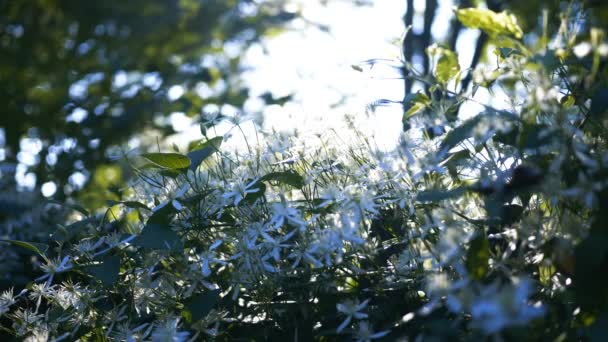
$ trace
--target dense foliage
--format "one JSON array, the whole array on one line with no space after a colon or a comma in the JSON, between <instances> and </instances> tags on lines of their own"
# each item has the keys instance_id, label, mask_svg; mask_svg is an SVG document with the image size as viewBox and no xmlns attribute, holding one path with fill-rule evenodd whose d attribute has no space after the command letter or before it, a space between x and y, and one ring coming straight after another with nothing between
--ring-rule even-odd
<instances>
[{"instance_id":1,"label":"dense foliage","mask_svg":"<svg viewBox=\"0 0 608 342\"><path fill-rule=\"evenodd\" d=\"M406 97L401 145L393 151L378 151L372 140L360 134L353 142L329 133L312 140L293 135L259 133L239 151L223 149L224 136L214 134L217 123L228 120L238 129L246 116L205 115L201 128L206 139L192 143L186 153L152 151L137 157L123 155L136 176L131 182L131 189L99 216L82 212L54 232L51 245L8 241L38 255L40 275L27 289L7 291L0 298L1 325L18 339L54 340L179 341L215 338L219 340L325 340L354 338L363 341L378 339L542 340L601 339L604 334L608 304L608 226L606 176L606 115L608 111L608 47L603 29L590 26L585 10L577 5L564 8L558 31L524 32L513 14L473 8L455 10L462 25L483 30L490 38L492 58L472 71L472 88L460 87L463 74L455 52L438 44L426 48L433 67L429 73L420 73L406 62L406 77L429 86ZM477 103L475 92L493 93L501 102ZM485 108L475 115L456 111L468 102Z\"/></svg>"},{"instance_id":2,"label":"dense foliage","mask_svg":"<svg viewBox=\"0 0 608 342\"><path fill-rule=\"evenodd\" d=\"M97 168L109 162L108 149L119 146L144 130L154 128L160 136L176 133L167 117L176 111L192 119L200 115L203 105L230 106L241 109L248 96L248 89L239 81L242 70L241 57L246 48L266 34L279 29L282 24L294 18L295 14L284 10L282 0L262 4L249 0L214 1L166 0L140 1L0 1L0 46L3 52L0 57L0 100L3 104L0 126L3 130L0 146L1 159L19 165L16 171L20 179L33 178L38 185L53 181L57 188L56 198L61 199L79 190L87 180L92 179ZM74 176L86 181L73 181Z\"/></svg>"}]
</instances>

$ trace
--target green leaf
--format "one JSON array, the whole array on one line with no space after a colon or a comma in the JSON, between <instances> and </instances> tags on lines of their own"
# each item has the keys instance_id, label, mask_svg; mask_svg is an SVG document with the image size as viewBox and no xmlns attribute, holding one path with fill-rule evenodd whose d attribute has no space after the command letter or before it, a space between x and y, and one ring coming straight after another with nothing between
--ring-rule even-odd
<instances>
[{"instance_id":1,"label":"green leaf","mask_svg":"<svg viewBox=\"0 0 608 342\"><path fill-rule=\"evenodd\" d=\"M490 257L489 246L489 242L483 235L479 235L471 241L465 257L465 266L471 277L476 280L481 280L489 272L489 266L488 262Z\"/></svg>"},{"instance_id":2,"label":"green leaf","mask_svg":"<svg viewBox=\"0 0 608 342\"><path fill-rule=\"evenodd\" d=\"M553 143L559 137L555 133L554 129L546 125L542 124L525 124L520 134L519 138L518 147L521 149L536 149L545 145Z\"/></svg>"},{"instance_id":3,"label":"green leaf","mask_svg":"<svg viewBox=\"0 0 608 342\"><path fill-rule=\"evenodd\" d=\"M538 266L539 280L541 284L545 286L549 286L551 283L551 278L555 272L556 270L554 266L549 264L549 265L542 264Z\"/></svg>"},{"instance_id":4,"label":"green leaf","mask_svg":"<svg viewBox=\"0 0 608 342\"><path fill-rule=\"evenodd\" d=\"M190 299L186 305L187 310L189 311L192 322L195 322L206 317L212 309L216 306L220 299L220 290L212 290L200 295L195 296Z\"/></svg>"},{"instance_id":5,"label":"green leaf","mask_svg":"<svg viewBox=\"0 0 608 342\"><path fill-rule=\"evenodd\" d=\"M446 136L442 142L440 146L440 150L446 149L450 149L454 147L459 143L473 136L474 131L481 120L482 116L478 115L474 117L464 122L464 123L450 131Z\"/></svg>"},{"instance_id":6,"label":"green leaf","mask_svg":"<svg viewBox=\"0 0 608 342\"><path fill-rule=\"evenodd\" d=\"M523 36L523 32L517 22L517 18L512 14L506 11L498 13L488 9L474 8L466 8L464 9L459 9L455 11L458 19L463 25L469 28L479 28L490 36L495 37L499 35L509 35L519 39Z\"/></svg>"},{"instance_id":7,"label":"green leaf","mask_svg":"<svg viewBox=\"0 0 608 342\"><path fill-rule=\"evenodd\" d=\"M167 225L151 223L149 223L144 226L142 233L138 237L133 240L133 244L144 248L161 250L166 249L177 249L181 248L182 244L181 240L177 234Z\"/></svg>"},{"instance_id":8,"label":"green leaf","mask_svg":"<svg viewBox=\"0 0 608 342\"><path fill-rule=\"evenodd\" d=\"M101 264L86 267L86 271L94 277L102 282L105 286L112 286L118 281L118 277L120 269L121 260L119 256L113 255L114 256L109 256L104 259Z\"/></svg>"},{"instance_id":9,"label":"green leaf","mask_svg":"<svg viewBox=\"0 0 608 342\"><path fill-rule=\"evenodd\" d=\"M142 203L135 201L121 201L107 200L107 205L110 206L119 205L123 205L129 208L136 209L142 209L150 211L150 210L152 210Z\"/></svg>"},{"instance_id":10,"label":"green leaf","mask_svg":"<svg viewBox=\"0 0 608 342\"><path fill-rule=\"evenodd\" d=\"M27 249L37 254L45 259L46 259L46 255L44 254L48 249L48 245L40 243L34 243L17 240L4 239L0 239L0 241L8 243L17 246Z\"/></svg>"},{"instance_id":11,"label":"green leaf","mask_svg":"<svg viewBox=\"0 0 608 342\"><path fill-rule=\"evenodd\" d=\"M601 88L596 91L591 99L591 106L589 111L589 115L594 116L602 115L608 111L608 88Z\"/></svg>"},{"instance_id":12,"label":"green leaf","mask_svg":"<svg viewBox=\"0 0 608 342\"><path fill-rule=\"evenodd\" d=\"M296 188L302 188L305 184L304 179L301 175L296 172L292 170L277 172L273 172L268 174L261 178L262 181L274 181L285 184L289 185Z\"/></svg>"},{"instance_id":13,"label":"green leaf","mask_svg":"<svg viewBox=\"0 0 608 342\"><path fill-rule=\"evenodd\" d=\"M460 72L460 68L457 55L449 49L437 46L438 45L434 44L425 50L429 56L435 57L440 56L435 67L435 77L440 83L445 84L453 78Z\"/></svg>"},{"instance_id":14,"label":"green leaf","mask_svg":"<svg viewBox=\"0 0 608 342\"><path fill-rule=\"evenodd\" d=\"M90 214L88 210L81 206L77 204L72 203L72 204L59 201L51 199L50 198L47 202L57 204L77 211L84 215L86 217L90 216Z\"/></svg>"},{"instance_id":15,"label":"green leaf","mask_svg":"<svg viewBox=\"0 0 608 342\"><path fill-rule=\"evenodd\" d=\"M429 97L423 93L417 92L419 93L409 94L404 98L404 106L405 112L403 117L403 121L417 114L425 109L432 103Z\"/></svg>"},{"instance_id":16,"label":"green leaf","mask_svg":"<svg viewBox=\"0 0 608 342\"><path fill-rule=\"evenodd\" d=\"M145 158L154 164L160 167L169 169L174 170L185 169L189 167L191 163L190 159L186 156L176 153L146 153L141 156Z\"/></svg>"},{"instance_id":17,"label":"green leaf","mask_svg":"<svg viewBox=\"0 0 608 342\"><path fill-rule=\"evenodd\" d=\"M524 209L522 206L514 204L507 204L502 207L502 224L506 225L510 225L515 223L519 221L521 218L524 211Z\"/></svg>"},{"instance_id":18,"label":"green leaf","mask_svg":"<svg viewBox=\"0 0 608 342\"><path fill-rule=\"evenodd\" d=\"M423 191L418 193L416 200L420 202L438 202L444 200L453 198L457 198L463 195L466 189L463 188L458 188L451 190L445 190L435 189Z\"/></svg>"},{"instance_id":19,"label":"green leaf","mask_svg":"<svg viewBox=\"0 0 608 342\"><path fill-rule=\"evenodd\" d=\"M247 193L243 200L243 202L248 204L252 204L258 199L264 196L266 190L266 186L263 182L262 184L261 179L257 182L250 188L255 189L259 189L258 191L250 193Z\"/></svg>"},{"instance_id":20,"label":"green leaf","mask_svg":"<svg viewBox=\"0 0 608 342\"><path fill-rule=\"evenodd\" d=\"M223 136L219 136L208 140L204 142L200 142L192 146L191 147L190 151L187 155L191 162L190 167L191 170L195 170L202 162L214 153L218 151L223 141Z\"/></svg>"}]
</instances>

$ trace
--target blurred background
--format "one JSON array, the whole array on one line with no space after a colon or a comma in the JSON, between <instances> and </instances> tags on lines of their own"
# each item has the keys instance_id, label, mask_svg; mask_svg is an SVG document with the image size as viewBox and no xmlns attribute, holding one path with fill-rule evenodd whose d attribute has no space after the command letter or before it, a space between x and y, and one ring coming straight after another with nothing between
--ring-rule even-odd
<instances>
[{"instance_id":1,"label":"blurred background","mask_svg":"<svg viewBox=\"0 0 608 342\"><path fill-rule=\"evenodd\" d=\"M482 6L497 11L508 9L516 14L524 31L542 26L541 10L546 8L550 28L560 24L556 13L572 5L568 2L521 0L500 1L434 0L175 0L91 1L63 0L0 0L0 230L0 238L42 242L74 210L92 212L106 205L107 200L118 200L128 189L129 168L119 162L122 157L152 150L185 150L190 141L202 139L201 125L225 116L233 122L247 122L251 129L315 136L331 129L346 134L344 116L348 116L383 149L392 149L401 132L402 99L425 86L402 79L406 62L423 72L431 66L423 48L435 42L458 51L461 68L469 70L492 54L484 48L488 39L477 30L464 29L454 18L452 7ZM25 282L32 263L21 251L3 245L0 251L0 288ZM599 22L608 18L603 1L588 1L587 6L596 9ZM500 102L500 95L480 92L475 95L480 102ZM470 87L472 72L464 73L462 87ZM470 104L459 113L469 115L480 109ZM230 127L220 128L219 134L230 134ZM234 149L240 146L235 136Z\"/></svg>"}]
</instances>

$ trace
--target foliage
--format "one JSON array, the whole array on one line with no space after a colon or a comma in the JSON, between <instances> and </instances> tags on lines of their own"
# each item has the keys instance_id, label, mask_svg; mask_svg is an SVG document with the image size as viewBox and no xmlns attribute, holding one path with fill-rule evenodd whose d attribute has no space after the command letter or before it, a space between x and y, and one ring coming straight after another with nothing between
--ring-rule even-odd
<instances>
[{"instance_id":1,"label":"foliage","mask_svg":"<svg viewBox=\"0 0 608 342\"><path fill-rule=\"evenodd\" d=\"M80 190L85 182L73 182L70 177L78 173L91 180L98 166L111 161L111 152L145 130L154 129L162 136L176 133L168 119L170 114L177 112L197 121L203 112L219 110L222 105L240 109L250 95L238 77L242 69L241 58L247 47L295 17L295 13L283 10L283 1L266 2L262 4L248 0L221 1L165 0L104 1L46 1L12 0L0 2L0 11L4 14L0 23L0 45L3 52L0 58L0 101L3 105L3 113L0 117L2 160L21 165L17 174L34 175L38 185L51 181L57 185L56 199L69 197ZM95 189L86 189L89 194L95 194ZM26 148L28 142L36 148Z\"/></svg>"},{"instance_id":2,"label":"foliage","mask_svg":"<svg viewBox=\"0 0 608 342\"><path fill-rule=\"evenodd\" d=\"M245 150L233 152L219 146L219 136L201 142L199 148L214 148L205 154L150 153L130 162L137 177L131 181L133 191L100 215L89 215L57 232L40 268L42 275L25 291L0 295L2 326L18 338L179 341L202 339L319 340L354 338L365 342L373 339L468 340L592 340L601 338L608 312L608 214L603 208L608 207L606 129L608 109L603 95L608 87L608 46L602 29L589 26L576 15L563 15L561 28L546 40L528 40L511 16L503 26L504 14L467 9L464 24L493 32L496 60L473 71L473 87L455 91L459 85L452 50L433 50L447 58L432 72L421 74L412 71L407 77L428 84L428 89L410 97L410 107L403 115L404 131L400 146L392 152L379 151L366 139L348 145L329 133L314 144L271 134ZM452 108L476 101L474 94L483 89L501 96L508 106L496 109L495 102L481 105L485 109L471 117L459 117Z\"/></svg>"}]
</instances>

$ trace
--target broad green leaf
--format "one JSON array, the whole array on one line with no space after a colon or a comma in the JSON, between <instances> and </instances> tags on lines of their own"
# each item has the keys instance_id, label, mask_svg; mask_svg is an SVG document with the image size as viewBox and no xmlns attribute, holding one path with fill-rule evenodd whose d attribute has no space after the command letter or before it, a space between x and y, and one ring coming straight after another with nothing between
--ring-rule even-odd
<instances>
[{"instance_id":1,"label":"broad green leaf","mask_svg":"<svg viewBox=\"0 0 608 342\"><path fill-rule=\"evenodd\" d=\"M489 247L489 241L482 235L480 235L471 241L465 257L465 265L471 277L476 280L480 280L484 278L489 270L489 266L488 262L490 257Z\"/></svg>"},{"instance_id":2,"label":"broad green leaf","mask_svg":"<svg viewBox=\"0 0 608 342\"><path fill-rule=\"evenodd\" d=\"M564 109L568 109L572 107L575 103L576 100L574 96L572 95L565 95L567 96L563 96L560 100L560 103Z\"/></svg>"},{"instance_id":3,"label":"broad green leaf","mask_svg":"<svg viewBox=\"0 0 608 342\"><path fill-rule=\"evenodd\" d=\"M445 84L453 78L459 74L460 68L457 55L449 49L438 46L434 43L432 46L428 47L426 51L429 56L437 58L438 56L437 62L435 68L435 77L440 83Z\"/></svg>"},{"instance_id":4,"label":"broad green leaf","mask_svg":"<svg viewBox=\"0 0 608 342\"><path fill-rule=\"evenodd\" d=\"M177 233L170 229L171 216L176 212L172 205L168 204L151 215L139 236L133 240L133 244L144 248L155 249L176 249L181 247L182 243Z\"/></svg>"},{"instance_id":5,"label":"broad green leaf","mask_svg":"<svg viewBox=\"0 0 608 342\"><path fill-rule=\"evenodd\" d=\"M191 321L195 322L206 317L209 313L217 304L220 300L220 290L212 290L202 294L194 297L190 299L186 305L186 307L190 314Z\"/></svg>"},{"instance_id":6,"label":"broad green leaf","mask_svg":"<svg viewBox=\"0 0 608 342\"><path fill-rule=\"evenodd\" d=\"M153 224L146 224L141 234L133 240L133 244L144 248L153 249L177 249L181 248L182 244L181 240L177 234L177 233L170 229L169 225L157 224L151 223Z\"/></svg>"},{"instance_id":7,"label":"broad green leaf","mask_svg":"<svg viewBox=\"0 0 608 342\"><path fill-rule=\"evenodd\" d=\"M537 149L541 147L552 143L559 138L555 133L555 130L548 126L543 124L524 124L523 128L520 133L518 144L518 147L522 149Z\"/></svg>"},{"instance_id":8,"label":"broad green leaf","mask_svg":"<svg viewBox=\"0 0 608 342\"><path fill-rule=\"evenodd\" d=\"M450 149L454 147L459 143L467 139L472 137L477 126L481 120L482 116L478 115L466 121L462 124L449 132L448 133L442 142L440 146L440 150L446 149Z\"/></svg>"},{"instance_id":9,"label":"broad green leaf","mask_svg":"<svg viewBox=\"0 0 608 342\"><path fill-rule=\"evenodd\" d=\"M262 181L274 181L285 184L289 185L296 188L301 188L305 185L303 177L296 172L292 170L277 172L273 172L268 174L261 178Z\"/></svg>"},{"instance_id":10,"label":"broad green leaf","mask_svg":"<svg viewBox=\"0 0 608 342\"><path fill-rule=\"evenodd\" d=\"M190 147L190 151L187 155L191 162L190 167L191 170L195 170L202 162L214 153L218 151L223 141L223 136L219 136L210 139L204 142L200 142Z\"/></svg>"},{"instance_id":11,"label":"broad green leaf","mask_svg":"<svg viewBox=\"0 0 608 342\"><path fill-rule=\"evenodd\" d=\"M141 156L145 158L154 164L163 168L174 170L185 169L189 167L191 163L190 159L186 156L176 153L146 153Z\"/></svg>"},{"instance_id":12,"label":"broad green leaf","mask_svg":"<svg viewBox=\"0 0 608 342\"><path fill-rule=\"evenodd\" d=\"M418 113L422 111L431 104L430 98L426 95L422 93L418 92L419 93L409 94L404 98L404 106L405 112L403 117L403 121Z\"/></svg>"},{"instance_id":13,"label":"broad green leaf","mask_svg":"<svg viewBox=\"0 0 608 342\"><path fill-rule=\"evenodd\" d=\"M46 257L44 253L48 250L48 245L47 245L40 243L34 243L17 240L4 239L0 239L0 241L12 244L29 250L37 254L45 259L46 259Z\"/></svg>"},{"instance_id":14,"label":"broad green leaf","mask_svg":"<svg viewBox=\"0 0 608 342\"><path fill-rule=\"evenodd\" d=\"M499 35L510 35L520 40L524 33L517 23L517 18L512 14L506 11L498 13L488 9L474 8L456 9L456 15L459 21L465 26L471 28L478 28L482 30L490 36L495 37Z\"/></svg>"},{"instance_id":15,"label":"broad green leaf","mask_svg":"<svg viewBox=\"0 0 608 342\"><path fill-rule=\"evenodd\" d=\"M194 141L191 142L188 147L188 151L192 152L193 151L205 148L206 147L214 147L217 149L219 149L223 141L223 136L216 136L216 137Z\"/></svg>"},{"instance_id":16,"label":"broad green leaf","mask_svg":"<svg viewBox=\"0 0 608 342\"><path fill-rule=\"evenodd\" d=\"M51 199L50 198L47 202L57 204L77 211L84 215L86 217L90 216L90 214L88 210L81 206L77 204L71 203L67 203Z\"/></svg>"},{"instance_id":17,"label":"broad green leaf","mask_svg":"<svg viewBox=\"0 0 608 342\"><path fill-rule=\"evenodd\" d=\"M114 256L109 256L104 259L101 264L86 267L86 271L94 277L102 282L105 286L112 286L118 281L118 277L120 268L120 263L121 261L119 256L113 255Z\"/></svg>"},{"instance_id":18,"label":"broad green leaf","mask_svg":"<svg viewBox=\"0 0 608 342\"><path fill-rule=\"evenodd\" d=\"M596 91L591 99L591 106L589 111L589 115L594 116L598 116L603 114L608 111L608 88L601 88Z\"/></svg>"},{"instance_id":19,"label":"broad green leaf","mask_svg":"<svg viewBox=\"0 0 608 342\"><path fill-rule=\"evenodd\" d=\"M453 198L457 198L463 195L466 189L461 188L457 188L452 190L447 190L435 189L423 191L418 193L416 200L420 202L438 202L444 200Z\"/></svg>"},{"instance_id":20,"label":"broad green leaf","mask_svg":"<svg viewBox=\"0 0 608 342\"><path fill-rule=\"evenodd\" d=\"M502 211L502 224L506 225L510 225L515 223L519 221L521 218L524 211L524 209L522 206L514 204L508 204L503 206Z\"/></svg>"},{"instance_id":21,"label":"broad green leaf","mask_svg":"<svg viewBox=\"0 0 608 342\"><path fill-rule=\"evenodd\" d=\"M258 191L250 193L247 193L243 200L243 202L248 204L252 204L258 199L264 196L265 194L266 189L266 185L259 180L250 188L254 189L258 189Z\"/></svg>"},{"instance_id":22,"label":"broad green leaf","mask_svg":"<svg viewBox=\"0 0 608 342\"><path fill-rule=\"evenodd\" d=\"M135 201L121 201L108 200L106 201L108 205L108 206L121 205L123 205L129 208L136 209L141 209L151 211L149 210L152 210L142 203Z\"/></svg>"}]
</instances>

